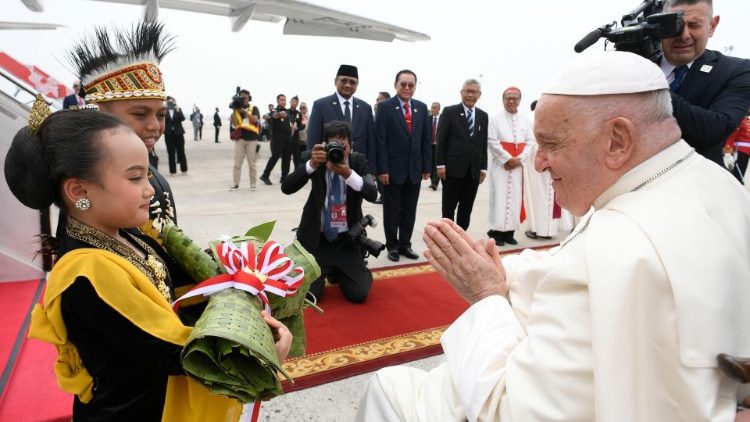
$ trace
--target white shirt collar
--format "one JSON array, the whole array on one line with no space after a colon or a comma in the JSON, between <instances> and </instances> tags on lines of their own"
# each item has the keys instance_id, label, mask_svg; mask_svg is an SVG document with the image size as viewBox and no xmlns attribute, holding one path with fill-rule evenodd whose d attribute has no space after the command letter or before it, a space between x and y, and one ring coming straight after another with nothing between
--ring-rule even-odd
<instances>
[{"instance_id":1,"label":"white shirt collar","mask_svg":"<svg viewBox=\"0 0 750 422\"><path fill-rule=\"evenodd\" d=\"M635 167L622 176L612 185L603 192L594 202L594 208L599 209L606 205L609 201L625 193L629 192L670 165L686 155L692 148L684 141L681 139Z\"/></svg>"},{"instance_id":2,"label":"white shirt collar","mask_svg":"<svg viewBox=\"0 0 750 422\"><path fill-rule=\"evenodd\" d=\"M402 108L404 108L404 106L406 102L401 99L401 98L397 96L397 98ZM409 107L412 108L411 100L409 100Z\"/></svg>"},{"instance_id":3,"label":"white shirt collar","mask_svg":"<svg viewBox=\"0 0 750 422\"><path fill-rule=\"evenodd\" d=\"M660 67L665 76L669 78L673 71L677 66L674 65L669 62L665 56L663 56L659 64ZM691 67L694 62L694 61L687 64L688 69L691 68Z\"/></svg>"},{"instance_id":4,"label":"white shirt collar","mask_svg":"<svg viewBox=\"0 0 750 422\"><path fill-rule=\"evenodd\" d=\"M350 110L353 103L354 96L353 98L353 96L348 99L347 99L343 97L337 92L336 91L336 95L338 99L339 103L342 107L343 109L344 105L344 101L348 101L350 105Z\"/></svg>"},{"instance_id":5,"label":"white shirt collar","mask_svg":"<svg viewBox=\"0 0 750 422\"><path fill-rule=\"evenodd\" d=\"M466 106L466 105L462 103L463 109L464 107L464 112L467 113L468 113L470 109L473 115L474 113L475 115L475 111L476 107L470 108Z\"/></svg>"}]
</instances>

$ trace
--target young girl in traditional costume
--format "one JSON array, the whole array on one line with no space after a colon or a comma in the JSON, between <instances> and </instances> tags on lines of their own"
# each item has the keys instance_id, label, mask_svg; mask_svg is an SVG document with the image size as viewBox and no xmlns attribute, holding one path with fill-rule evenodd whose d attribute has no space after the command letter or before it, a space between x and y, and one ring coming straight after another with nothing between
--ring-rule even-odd
<instances>
[{"instance_id":1,"label":"young girl in traditional costume","mask_svg":"<svg viewBox=\"0 0 750 422\"><path fill-rule=\"evenodd\" d=\"M179 356L192 328L183 325L170 306L174 294L170 286L170 269L163 249L150 237L122 229L140 226L149 219L149 203L154 191L147 178L149 165L146 147L134 132L112 115L90 110L57 112L46 117L40 111L43 100L37 99L29 126L17 132L5 161L6 180L13 194L24 204L35 209L43 209L54 203L67 215L66 225L55 240L45 239L43 253L55 253L59 258L50 274L42 305L35 305L29 336L54 344L59 350L54 372L62 389L75 395L73 407L73 421L153 420L176 421L237 421L241 412L241 404L235 400L213 395L183 374ZM289 331L275 319L263 315L278 339L276 344L279 360L284 361L291 342Z\"/></svg>"}]
</instances>

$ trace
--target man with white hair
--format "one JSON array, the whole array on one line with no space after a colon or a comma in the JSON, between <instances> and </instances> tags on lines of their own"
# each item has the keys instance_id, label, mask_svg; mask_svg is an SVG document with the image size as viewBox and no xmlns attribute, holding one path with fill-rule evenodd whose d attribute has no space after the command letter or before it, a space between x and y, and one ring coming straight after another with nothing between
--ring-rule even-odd
<instances>
[{"instance_id":1,"label":"man with white hair","mask_svg":"<svg viewBox=\"0 0 750 422\"><path fill-rule=\"evenodd\" d=\"M453 220L465 230L469 228L471 213L479 185L484 181L487 171L487 136L488 116L486 112L475 106L481 95L481 84L475 79L467 79L460 90L461 103L446 107L443 111L436 129L435 165L437 176L443 181L442 204L442 217Z\"/></svg>"},{"instance_id":2,"label":"man with white hair","mask_svg":"<svg viewBox=\"0 0 750 422\"><path fill-rule=\"evenodd\" d=\"M750 318L750 308L743 303L750 294L750 267L750 196L729 174L695 152L683 141L673 116L667 82L657 66L633 53L604 52L580 56L543 92L535 115L535 135L539 148L535 161L537 171L549 170L560 205L584 219L560 246L548 252L525 251L501 262L493 240L475 241L449 220L431 223L425 228L426 258L472 306L445 332L441 340L447 361L429 372L399 367L383 369L372 378L361 401L357 420L449 421L453 420L550 421L555 420L596 421L734 420L737 383L721 374L716 362L717 353L750 356L750 332L743 326Z\"/></svg>"}]
</instances>

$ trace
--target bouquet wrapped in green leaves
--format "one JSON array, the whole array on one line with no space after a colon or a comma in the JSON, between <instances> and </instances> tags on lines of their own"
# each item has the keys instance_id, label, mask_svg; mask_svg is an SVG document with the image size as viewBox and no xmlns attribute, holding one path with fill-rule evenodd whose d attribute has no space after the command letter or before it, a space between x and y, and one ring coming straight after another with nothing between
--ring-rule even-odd
<instances>
[{"instance_id":1,"label":"bouquet wrapped in green leaves","mask_svg":"<svg viewBox=\"0 0 750 422\"><path fill-rule=\"evenodd\" d=\"M259 312L265 308L289 328L294 337L290 356L304 355L305 339L302 309L310 283L320 276L320 270L314 258L296 242L285 248L276 242L268 241L274 224L270 222L250 229L244 236L209 243L213 257L205 252L176 226L168 224L161 228L165 249L194 280L204 280L180 299L201 295L210 295L209 303L195 325L182 354L182 364L185 372L205 385L214 393L234 397L245 403L271 398L282 393L279 372L286 376L277 357L273 335Z\"/></svg>"}]
</instances>

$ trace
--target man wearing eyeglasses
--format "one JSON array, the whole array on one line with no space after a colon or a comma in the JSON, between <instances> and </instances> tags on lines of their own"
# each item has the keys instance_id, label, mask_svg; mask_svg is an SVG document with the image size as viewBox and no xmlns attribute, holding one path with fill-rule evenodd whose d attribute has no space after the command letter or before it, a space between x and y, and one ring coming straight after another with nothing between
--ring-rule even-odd
<instances>
[{"instance_id":1,"label":"man wearing eyeglasses","mask_svg":"<svg viewBox=\"0 0 750 422\"><path fill-rule=\"evenodd\" d=\"M479 185L484 181L487 170L487 134L488 114L475 106L481 95L481 84L475 79L467 79L463 85L461 92L461 103L445 108L436 129L436 174L443 181L442 204L442 217L455 221L464 230L468 229L473 205Z\"/></svg>"},{"instance_id":2,"label":"man wearing eyeglasses","mask_svg":"<svg viewBox=\"0 0 750 422\"><path fill-rule=\"evenodd\" d=\"M307 149L311 151L314 145L319 144L323 141L323 126L327 123L335 120L347 122L352 125L352 144L353 150L366 155L371 168L375 169L375 149L373 115L371 106L363 100L354 97L359 83L358 70L356 66L342 64L338 69L335 80L336 92L332 95L318 99L313 104L307 128Z\"/></svg>"},{"instance_id":3,"label":"man wearing eyeglasses","mask_svg":"<svg viewBox=\"0 0 750 422\"><path fill-rule=\"evenodd\" d=\"M420 257L411 249L411 238L414 226L421 181L429 178L432 166L430 138L431 119L426 104L412 98L416 88L417 78L415 73L410 70L402 70L397 73L395 80L396 96L380 103L376 119L377 161L378 177L384 186L383 214L388 259L396 263L401 254L412 260Z\"/></svg>"},{"instance_id":4,"label":"man wearing eyeglasses","mask_svg":"<svg viewBox=\"0 0 750 422\"><path fill-rule=\"evenodd\" d=\"M495 240L497 245L502 246L506 244L517 245L513 232L519 227L522 218L522 193L523 177L522 166L528 163L530 148L535 141L530 123L527 118L519 113L518 109L521 99L520 89L513 87L509 87L502 94L504 110L491 118L488 136L489 164L488 163L490 199L489 204L489 221L490 229L487 235Z\"/></svg>"}]
</instances>

